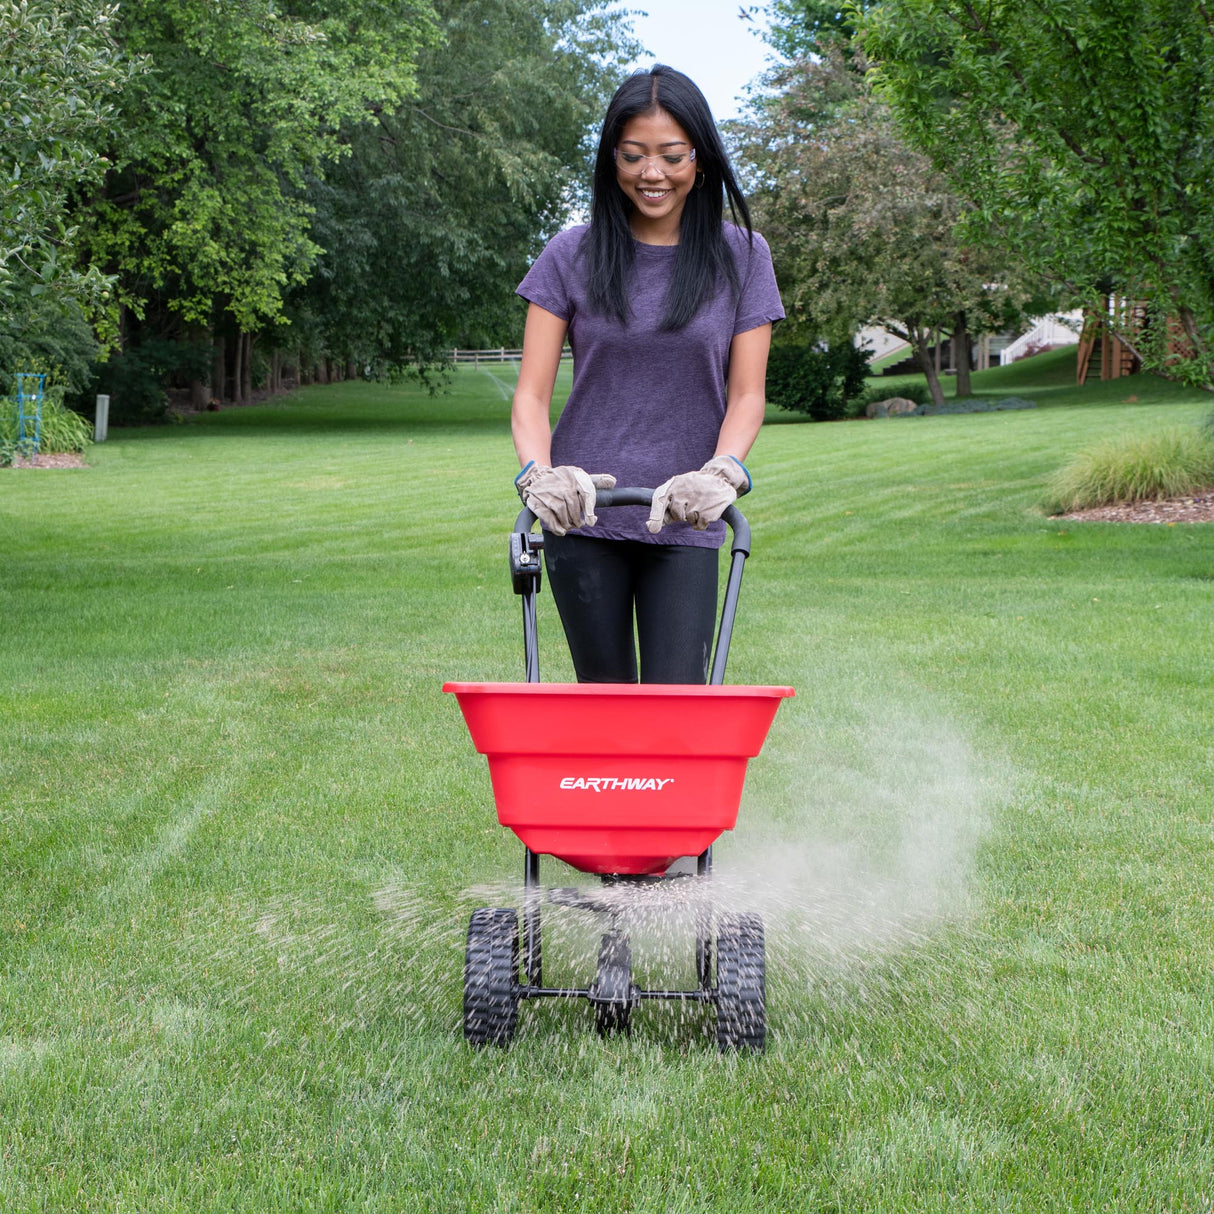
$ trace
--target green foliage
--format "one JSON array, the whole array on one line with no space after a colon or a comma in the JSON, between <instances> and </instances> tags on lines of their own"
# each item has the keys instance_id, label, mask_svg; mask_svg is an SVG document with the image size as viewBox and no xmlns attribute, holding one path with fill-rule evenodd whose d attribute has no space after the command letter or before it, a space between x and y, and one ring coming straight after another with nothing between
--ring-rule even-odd
<instances>
[{"instance_id":1,"label":"green foliage","mask_svg":"<svg viewBox=\"0 0 1214 1214\"><path fill-rule=\"evenodd\" d=\"M1098 506L1168 499L1214 489L1214 432L1208 427L1172 428L1155 434L1114 436L1080 453L1050 480L1044 505L1050 514Z\"/></svg>"},{"instance_id":2,"label":"green foliage","mask_svg":"<svg viewBox=\"0 0 1214 1214\"><path fill-rule=\"evenodd\" d=\"M780 91L762 103L750 122L737 128L741 154L757 187L754 198L757 220L771 246L791 325L816 333L849 334L868 324L878 324L912 344L939 404L944 396L927 353L935 334L964 326L971 333L998 331L1019 315L1028 290L982 247L958 239L962 205L924 156L910 148L896 128L888 108L872 95L863 78L836 48L821 60L796 62L774 80Z\"/></svg>"},{"instance_id":3,"label":"green foliage","mask_svg":"<svg viewBox=\"0 0 1214 1214\"><path fill-rule=\"evenodd\" d=\"M819 56L842 44L850 43L857 31L857 24L874 0L853 0L852 4L839 0L773 0L768 9L770 25L766 38L780 55L791 60Z\"/></svg>"},{"instance_id":4,"label":"green foliage","mask_svg":"<svg viewBox=\"0 0 1214 1214\"><path fill-rule=\"evenodd\" d=\"M99 181L108 163L101 145L116 116L115 100L140 64L135 60L122 61L111 37L117 5L91 5L79 0L0 0L0 313L20 304L20 295L51 291L87 304L99 303L110 284L94 266L78 266L74 259L75 228L66 210L69 194Z\"/></svg>"},{"instance_id":5,"label":"green foliage","mask_svg":"<svg viewBox=\"0 0 1214 1214\"><path fill-rule=\"evenodd\" d=\"M294 331L320 348L376 364L422 363L452 346L514 345L521 341L522 310L513 292L545 237L562 227L572 202L585 190L592 130L635 47L625 19L599 0L439 0L441 43L424 49L417 60L418 94L374 124L347 130L350 157L310 180L305 199L314 214L312 236L325 250L308 285L294 294L290 311Z\"/></svg>"},{"instance_id":6,"label":"green foliage","mask_svg":"<svg viewBox=\"0 0 1214 1214\"><path fill-rule=\"evenodd\" d=\"M152 67L121 96L122 137L111 150L117 164L100 195L87 200L88 246L94 258L121 272L121 298L139 312L153 299L190 322L207 323L218 313L226 313L247 332L279 317L285 288L304 281L319 249L309 233L310 207L300 194L307 175L318 175L345 152L342 129L398 107L414 90L413 63L419 48L434 37L433 14L424 0L389 6L374 0L343 0L339 4L277 3L272 0L217 5L205 0L130 0L122 6L116 35L127 56L146 56Z\"/></svg>"},{"instance_id":7,"label":"green foliage","mask_svg":"<svg viewBox=\"0 0 1214 1214\"><path fill-rule=\"evenodd\" d=\"M25 370L50 369L53 380L70 398L84 391L93 376L93 364L99 353L99 343L78 302L67 292L49 292L34 296L22 291L11 296L6 310L0 311L0 373L10 374Z\"/></svg>"},{"instance_id":8,"label":"green foliage","mask_svg":"<svg viewBox=\"0 0 1214 1214\"><path fill-rule=\"evenodd\" d=\"M848 403L860 394L868 376L871 351L842 340L832 346L776 343L770 352L767 371L767 397L770 402L784 409L808 414L814 421L833 421L848 416Z\"/></svg>"},{"instance_id":9,"label":"green foliage","mask_svg":"<svg viewBox=\"0 0 1214 1214\"><path fill-rule=\"evenodd\" d=\"M979 398L965 398L949 400L943 406L923 402L915 411L914 416L938 416L998 412L1036 408L1036 402L1022 397L1010 396L995 399Z\"/></svg>"},{"instance_id":10,"label":"green foliage","mask_svg":"<svg viewBox=\"0 0 1214 1214\"><path fill-rule=\"evenodd\" d=\"M87 421L77 413L64 405L62 388L52 387L45 392L41 407L38 450L42 453L67 453L84 451L91 441L91 429ZM29 450L21 450L18 401L14 395L0 396L0 465L11 464L15 455L33 453ZM30 408L27 404L26 444L33 427L28 419Z\"/></svg>"},{"instance_id":11,"label":"green foliage","mask_svg":"<svg viewBox=\"0 0 1214 1214\"><path fill-rule=\"evenodd\" d=\"M1093 301L1111 290L1179 317L1191 350L1179 356L1164 343L1140 351L1153 367L1208 386L1214 378L1214 182L1208 169L1214 140L1214 26L1206 0L1142 0L1114 5L1101 0L1056 0L976 6L963 0L888 0L868 11L860 39L874 62L879 91L894 109L909 141L930 156L971 208L968 229L999 242L1010 255Z\"/></svg>"},{"instance_id":12,"label":"green foliage","mask_svg":"<svg viewBox=\"0 0 1214 1214\"><path fill-rule=\"evenodd\" d=\"M89 392L108 394L111 399L109 419L113 426L144 424L163 419L168 403L166 384L204 377L209 373L210 347L157 337L147 337L137 345L117 353L95 367L95 378Z\"/></svg>"}]
</instances>

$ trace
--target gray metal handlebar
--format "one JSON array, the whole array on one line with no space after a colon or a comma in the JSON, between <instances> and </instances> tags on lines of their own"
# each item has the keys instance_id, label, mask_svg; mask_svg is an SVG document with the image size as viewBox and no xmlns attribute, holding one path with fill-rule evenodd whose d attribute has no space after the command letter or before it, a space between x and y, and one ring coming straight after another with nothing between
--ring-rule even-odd
<instances>
[{"instance_id":1,"label":"gray metal handlebar","mask_svg":"<svg viewBox=\"0 0 1214 1214\"><path fill-rule=\"evenodd\" d=\"M649 488L631 487L619 487L611 489L598 489L596 495L596 508L606 508L614 506L651 506L654 490ZM751 536L749 523L736 505L731 505L722 514L722 519L732 530L731 555L741 553L746 556L750 555ZM530 532L536 521L536 515L525 506L516 518L514 532Z\"/></svg>"}]
</instances>

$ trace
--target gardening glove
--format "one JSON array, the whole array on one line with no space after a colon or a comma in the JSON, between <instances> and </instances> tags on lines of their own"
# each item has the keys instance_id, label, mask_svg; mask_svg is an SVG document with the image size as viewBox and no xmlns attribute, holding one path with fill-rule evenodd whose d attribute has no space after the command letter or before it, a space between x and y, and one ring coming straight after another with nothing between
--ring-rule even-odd
<instances>
[{"instance_id":1,"label":"gardening glove","mask_svg":"<svg viewBox=\"0 0 1214 1214\"><path fill-rule=\"evenodd\" d=\"M664 524L671 522L688 522L695 530L704 530L711 523L717 520L732 503L751 488L750 476L744 464L734 456L717 456L710 460L697 472L689 472L675 476L656 489L653 495L651 513L646 525L650 533L657 533Z\"/></svg>"},{"instance_id":2,"label":"gardening glove","mask_svg":"<svg viewBox=\"0 0 1214 1214\"><path fill-rule=\"evenodd\" d=\"M530 461L515 479L516 488L525 505L537 516L543 528L561 537L574 528L594 526L598 521L594 511L597 488L610 489L616 485L615 477L607 474L590 475L576 466L546 466Z\"/></svg>"}]
</instances>

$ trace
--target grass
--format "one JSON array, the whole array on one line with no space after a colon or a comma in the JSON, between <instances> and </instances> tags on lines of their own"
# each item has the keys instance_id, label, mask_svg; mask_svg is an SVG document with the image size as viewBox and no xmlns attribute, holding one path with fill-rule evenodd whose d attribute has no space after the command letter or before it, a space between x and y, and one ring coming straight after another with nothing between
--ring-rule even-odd
<instances>
[{"instance_id":1,"label":"grass","mask_svg":"<svg viewBox=\"0 0 1214 1214\"><path fill-rule=\"evenodd\" d=\"M1076 387L1076 346L1070 346L1042 353L1010 364L972 373L972 395L976 397L1023 396L1033 400L1041 407L1059 405L1164 404L1194 399L1192 390L1155 376L1141 375L1101 382L1096 371L1081 389ZM926 379L920 374L873 378L872 382L895 395L900 385L914 383L922 386ZM945 376L942 380L946 397L956 397L955 378Z\"/></svg>"},{"instance_id":2,"label":"grass","mask_svg":"<svg viewBox=\"0 0 1214 1214\"><path fill-rule=\"evenodd\" d=\"M495 824L487 774L441 681L520 677L519 619L506 574L504 535L513 512L506 372L462 371L447 397L361 385L308 389L281 403L206 415L182 427L114 433L83 472L0 472L0 524L6 537L0 676L0 849L0 1208L6 1211L589 1210L1211 1210L1214 1194L1214 946L1210 587L1214 536L1209 528L1057 523L1034 507L1059 459L1101 434L1192 424L1207 411L1203 397L1130 381L1062 391L1031 412L766 428L755 449L754 548L730 669L731 680L796 685L748 779L738 830L721 842L717 865L726 889L765 908L769 935L770 1050L762 1059L719 1058L706 1019L642 1008L631 1040L598 1041L585 1006L527 1006L512 1050L470 1053L458 1032L462 935L474 905L516 903L522 847ZM551 914L550 978L584 978L590 928ZM547 594L541 604L544 678L570 677ZM641 965L678 968L655 942Z\"/></svg>"}]
</instances>

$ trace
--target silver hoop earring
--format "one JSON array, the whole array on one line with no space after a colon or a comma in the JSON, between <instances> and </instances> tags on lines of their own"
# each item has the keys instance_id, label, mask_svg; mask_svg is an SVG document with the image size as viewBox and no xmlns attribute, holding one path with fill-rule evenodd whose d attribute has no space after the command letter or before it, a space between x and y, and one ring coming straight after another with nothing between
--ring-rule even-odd
<instances>
[{"instance_id":1,"label":"silver hoop earring","mask_svg":"<svg viewBox=\"0 0 1214 1214\"><path fill-rule=\"evenodd\" d=\"M705 173L699 170L696 174L695 184L694 188L699 189L703 188L705 177Z\"/></svg>"}]
</instances>

